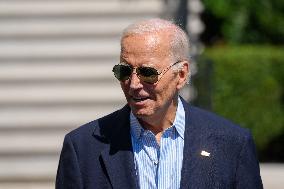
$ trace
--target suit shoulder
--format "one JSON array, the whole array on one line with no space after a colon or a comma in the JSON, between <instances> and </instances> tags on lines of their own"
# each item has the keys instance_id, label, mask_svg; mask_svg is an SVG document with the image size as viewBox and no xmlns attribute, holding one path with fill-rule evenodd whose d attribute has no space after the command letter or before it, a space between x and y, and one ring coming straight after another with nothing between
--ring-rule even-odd
<instances>
[{"instance_id":1,"label":"suit shoulder","mask_svg":"<svg viewBox=\"0 0 284 189\"><path fill-rule=\"evenodd\" d=\"M243 137L247 137L251 135L248 129L242 127L223 117L216 114L200 108L192 106L190 106L189 109L189 116L197 122L198 122L202 124L198 124L202 127L206 127L202 129L207 129L211 131L209 132L216 133L220 133L225 134L231 136Z\"/></svg>"},{"instance_id":2,"label":"suit shoulder","mask_svg":"<svg viewBox=\"0 0 284 189\"><path fill-rule=\"evenodd\" d=\"M87 123L69 132L67 135L73 139L86 137L90 136L94 133L101 133L101 130L108 130L103 127L107 127L112 124L107 124L110 123L116 123L120 117L120 116L123 112L127 111L127 106L125 106L125 107L102 117Z\"/></svg>"}]
</instances>

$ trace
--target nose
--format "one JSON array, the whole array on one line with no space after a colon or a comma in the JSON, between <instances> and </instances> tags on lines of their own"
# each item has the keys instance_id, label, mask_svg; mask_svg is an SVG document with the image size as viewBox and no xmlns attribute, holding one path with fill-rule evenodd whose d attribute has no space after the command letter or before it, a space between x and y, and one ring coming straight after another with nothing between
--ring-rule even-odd
<instances>
[{"instance_id":1,"label":"nose","mask_svg":"<svg viewBox=\"0 0 284 189\"><path fill-rule=\"evenodd\" d=\"M129 79L130 85L130 89L137 89L142 88L142 85L138 76L136 72L134 71L131 75Z\"/></svg>"}]
</instances>

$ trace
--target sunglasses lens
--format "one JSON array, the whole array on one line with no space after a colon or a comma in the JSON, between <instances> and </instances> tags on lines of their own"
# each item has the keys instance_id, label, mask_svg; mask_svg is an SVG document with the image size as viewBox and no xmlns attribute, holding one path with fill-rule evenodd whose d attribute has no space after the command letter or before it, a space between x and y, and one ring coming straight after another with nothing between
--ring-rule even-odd
<instances>
[{"instance_id":1,"label":"sunglasses lens","mask_svg":"<svg viewBox=\"0 0 284 189\"><path fill-rule=\"evenodd\" d=\"M114 66L112 71L113 71L116 78L120 81L124 81L128 79L129 79L130 76L132 72L132 68L130 66L124 65L116 65Z\"/></svg>"},{"instance_id":2,"label":"sunglasses lens","mask_svg":"<svg viewBox=\"0 0 284 189\"><path fill-rule=\"evenodd\" d=\"M147 67L141 67L137 69L137 74L138 74L140 79L145 82L148 83L153 84L157 82L158 80L158 75L159 75L157 70L155 68Z\"/></svg>"}]
</instances>

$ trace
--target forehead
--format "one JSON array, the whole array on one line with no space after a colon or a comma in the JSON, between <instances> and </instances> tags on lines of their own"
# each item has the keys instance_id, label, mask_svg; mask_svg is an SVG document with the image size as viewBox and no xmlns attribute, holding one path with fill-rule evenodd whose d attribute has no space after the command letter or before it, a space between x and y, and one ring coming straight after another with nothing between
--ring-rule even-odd
<instances>
[{"instance_id":1,"label":"forehead","mask_svg":"<svg viewBox=\"0 0 284 189\"><path fill-rule=\"evenodd\" d=\"M130 35L123 38L121 42L121 59L123 59L130 62L132 61L139 62L139 61L143 62L163 59L168 58L170 53L170 37L168 33L166 32L154 32L156 33L136 34Z\"/></svg>"}]
</instances>

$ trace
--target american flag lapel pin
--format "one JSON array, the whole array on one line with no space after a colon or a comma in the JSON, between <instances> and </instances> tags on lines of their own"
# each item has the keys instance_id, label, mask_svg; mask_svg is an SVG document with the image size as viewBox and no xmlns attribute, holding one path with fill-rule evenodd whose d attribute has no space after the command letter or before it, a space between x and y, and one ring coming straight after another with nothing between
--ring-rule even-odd
<instances>
[{"instance_id":1,"label":"american flag lapel pin","mask_svg":"<svg viewBox=\"0 0 284 189\"><path fill-rule=\"evenodd\" d=\"M201 152L201 156L204 156L209 157L210 155L210 153L206 151L202 150Z\"/></svg>"}]
</instances>

